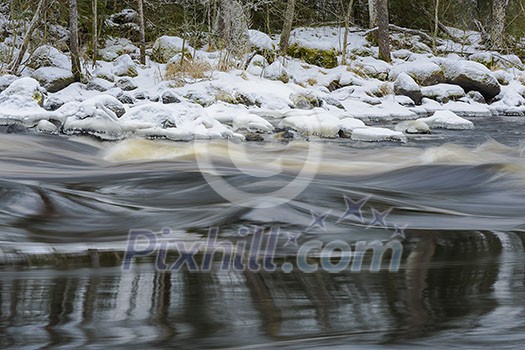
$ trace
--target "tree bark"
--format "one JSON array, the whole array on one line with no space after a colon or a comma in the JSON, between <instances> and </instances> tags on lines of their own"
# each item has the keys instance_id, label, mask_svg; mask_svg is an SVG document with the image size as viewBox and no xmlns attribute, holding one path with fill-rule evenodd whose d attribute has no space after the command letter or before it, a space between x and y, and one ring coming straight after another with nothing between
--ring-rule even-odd
<instances>
[{"instance_id":1,"label":"tree bark","mask_svg":"<svg viewBox=\"0 0 525 350\"><path fill-rule=\"evenodd\" d=\"M282 54L286 54L289 44L290 34L292 29L295 10L295 0L288 0L284 21L283 28L280 39L280 48Z\"/></svg>"},{"instance_id":2,"label":"tree bark","mask_svg":"<svg viewBox=\"0 0 525 350\"><path fill-rule=\"evenodd\" d=\"M144 15L143 4L143 0L138 0L139 23L140 29L140 41L139 45L140 49L140 63L144 65L146 63L145 44L145 30Z\"/></svg>"},{"instance_id":3,"label":"tree bark","mask_svg":"<svg viewBox=\"0 0 525 350\"><path fill-rule=\"evenodd\" d=\"M492 14L491 31L491 36L490 34L491 42L491 48L495 50L499 50L504 48L505 40L505 31L506 15L506 11L509 1L510 0L493 0Z\"/></svg>"},{"instance_id":4,"label":"tree bark","mask_svg":"<svg viewBox=\"0 0 525 350\"><path fill-rule=\"evenodd\" d=\"M9 70L13 74L17 74L21 63L24 56L28 48L31 37L39 22L40 17L44 11L44 7L47 0L40 0L37 7L36 11L33 17L28 29L26 33L21 47L18 54L14 60L11 64Z\"/></svg>"},{"instance_id":5,"label":"tree bark","mask_svg":"<svg viewBox=\"0 0 525 350\"><path fill-rule=\"evenodd\" d=\"M70 49L72 65L71 69L76 82L80 82L81 78L80 51L79 53L78 23L78 13L77 0L69 0L69 9L70 21L69 25L70 27Z\"/></svg>"},{"instance_id":6,"label":"tree bark","mask_svg":"<svg viewBox=\"0 0 525 350\"><path fill-rule=\"evenodd\" d=\"M348 46L348 37L349 33L350 21L352 16L352 12L354 3L354 0L349 0L349 2L345 16L344 20L345 30L344 28L343 42L341 63L346 65L346 58Z\"/></svg>"},{"instance_id":7,"label":"tree bark","mask_svg":"<svg viewBox=\"0 0 525 350\"><path fill-rule=\"evenodd\" d=\"M376 0L368 0L369 18L369 26L370 28L374 28L378 25L377 20L378 20L377 17L378 16L377 11L377 7Z\"/></svg>"},{"instance_id":8,"label":"tree bark","mask_svg":"<svg viewBox=\"0 0 525 350\"><path fill-rule=\"evenodd\" d=\"M248 21L242 5L239 0L221 0L221 5L220 9L221 13L223 29L223 38L225 42L228 53L234 56L240 56L245 53L248 45Z\"/></svg>"},{"instance_id":9,"label":"tree bark","mask_svg":"<svg viewBox=\"0 0 525 350\"><path fill-rule=\"evenodd\" d=\"M93 58L92 56L93 63L93 67L95 67L97 62L98 46L98 10L97 8L98 2L97 0L93 0L92 4L93 8L92 7L93 17Z\"/></svg>"},{"instance_id":10,"label":"tree bark","mask_svg":"<svg viewBox=\"0 0 525 350\"><path fill-rule=\"evenodd\" d=\"M439 12L440 0L435 0L435 4L434 21L433 43L433 52L435 56L437 53L437 37L439 29Z\"/></svg>"},{"instance_id":11,"label":"tree bark","mask_svg":"<svg viewBox=\"0 0 525 350\"><path fill-rule=\"evenodd\" d=\"M379 59L387 62L391 62L390 48L389 27L388 0L375 0L375 3L377 11L377 15L378 29L377 38L379 50Z\"/></svg>"}]
</instances>

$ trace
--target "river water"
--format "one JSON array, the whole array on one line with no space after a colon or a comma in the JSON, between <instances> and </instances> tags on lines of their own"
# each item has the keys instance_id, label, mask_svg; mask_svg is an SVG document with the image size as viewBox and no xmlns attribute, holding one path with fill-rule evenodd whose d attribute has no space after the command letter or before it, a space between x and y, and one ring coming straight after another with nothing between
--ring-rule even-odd
<instances>
[{"instance_id":1,"label":"river water","mask_svg":"<svg viewBox=\"0 0 525 350\"><path fill-rule=\"evenodd\" d=\"M517 118L475 120L476 131L441 131L432 135L412 137L406 145L357 143L348 141L304 141L231 144L222 140L190 143L138 140L104 144L91 139L15 134L0 134L0 347L33 348L121 348L315 348L391 348L422 347L451 348L518 348L525 344L525 159L522 141L525 121ZM209 271L193 271L189 264L178 268L158 269L157 254L133 259L129 269L123 269L129 231L135 229L151 230L169 249L165 261L177 261L177 242L189 245L209 239L211 227L217 229L219 242L253 245L258 231L265 240L277 235L274 252L276 270L221 268L220 253ZM398 268L392 269L386 254L378 271L371 271L366 255L361 269L303 271L297 259L299 249L313 242L347 244L354 259L358 242L395 242L402 250ZM322 252L308 257L310 265L322 266ZM349 212L348 203L362 203L358 211ZM164 228L171 228L169 235L156 234ZM384 221L374 221L381 212ZM335 260L346 257L342 250ZM292 183L286 192L278 190Z\"/></svg>"}]
</instances>

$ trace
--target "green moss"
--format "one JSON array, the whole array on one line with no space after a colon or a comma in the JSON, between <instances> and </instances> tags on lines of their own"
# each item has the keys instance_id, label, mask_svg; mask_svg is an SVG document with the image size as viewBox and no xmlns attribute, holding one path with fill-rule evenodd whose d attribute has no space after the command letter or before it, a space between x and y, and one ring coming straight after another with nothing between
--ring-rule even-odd
<instances>
[{"instance_id":1,"label":"green moss","mask_svg":"<svg viewBox=\"0 0 525 350\"><path fill-rule=\"evenodd\" d=\"M333 68L338 65L337 54L335 50L324 50L308 48L302 47L296 44L292 44L288 49L287 54L291 56L302 60L310 64L315 65L326 68Z\"/></svg>"},{"instance_id":2,"label":"green moss","mask_svg":"<svg viewBox=\"0 0 525 350\"><path fill-rule=\"evenodd\" d=\"M41 106L43 106L44 98L42 94L38 91L34 91L32 98Z\"/></svg>"}]
</instances>

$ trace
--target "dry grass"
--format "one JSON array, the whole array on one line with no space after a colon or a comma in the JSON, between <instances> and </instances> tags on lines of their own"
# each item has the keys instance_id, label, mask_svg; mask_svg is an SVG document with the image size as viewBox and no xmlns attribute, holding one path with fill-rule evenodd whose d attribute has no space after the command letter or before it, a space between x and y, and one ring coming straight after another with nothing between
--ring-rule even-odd
<instances>
[{"instance_id":1,"label":"dry grass","mask_svg":"<svg viewBox=\"0 0 525 350\"><path fill-rule=\"evenodd\" d=\"M307 81L309 85L313 86L317 84L319 82L314 78L309 78Z\"/></svg>"},{"instance_id":2,"label":"dry grass","mask_svg":"<svg viewBox=\"0 0 525 350\"><path fill-rule=\"evenodd\" d=\"M210 73L212 69L211 65L207 62L199 60L193 59L185 59L180 62L175 63L171 63L166 66L166 71L164 75L164 79L168 80L183 81L192 80L194 81L208 78Z\"/></svg>"}]
</instances>

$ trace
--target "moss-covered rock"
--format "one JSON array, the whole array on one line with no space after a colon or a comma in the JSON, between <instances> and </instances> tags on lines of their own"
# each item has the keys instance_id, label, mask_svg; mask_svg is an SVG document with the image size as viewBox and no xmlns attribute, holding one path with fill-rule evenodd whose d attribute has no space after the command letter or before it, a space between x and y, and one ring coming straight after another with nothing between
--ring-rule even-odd
<instances>
[{"instance_id":1,"label":"moss-covered rock","mask_svg":"<svg viewBox=\"0 0 525 350\"><path fill-rule=\"evenodd\" d=\"M308 48L302 47L296 44L292 44L288 49L287 54L291 56L302 60L310 64L316 65L320 67L329 68L333 68L338 65L337 54L335 50L324 50Z\"/></svg>"}]
</instances>

